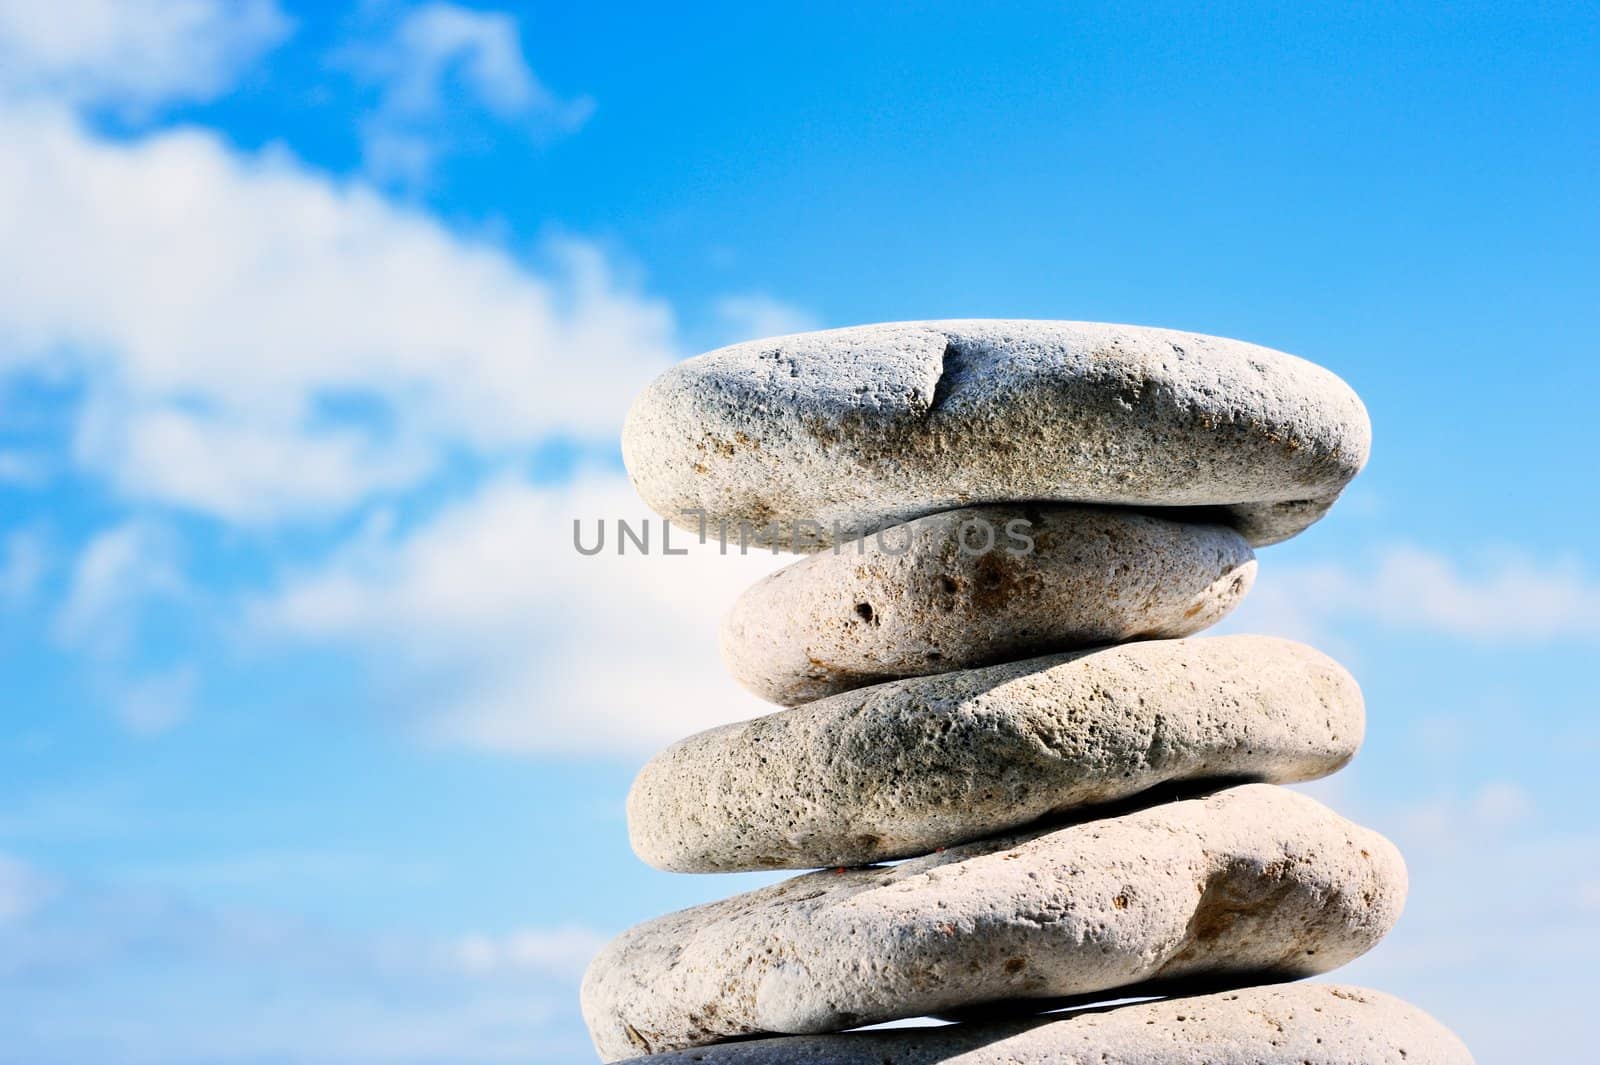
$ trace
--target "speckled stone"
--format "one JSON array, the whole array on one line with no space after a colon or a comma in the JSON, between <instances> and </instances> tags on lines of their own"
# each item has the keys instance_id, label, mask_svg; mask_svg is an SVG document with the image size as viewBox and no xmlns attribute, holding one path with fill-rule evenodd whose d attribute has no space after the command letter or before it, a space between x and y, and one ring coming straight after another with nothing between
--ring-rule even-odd
<instances>
[{"instance_id":1,"label":"speckled stone","mask_svg":"<svg viewBox=\"0 0 1600 1065\"><path fill-rule=\"evenodd\" d=\"M1319 518L1367 459L1370 430L1365 408L1339 377L1299 358L1248 343L1191 333L1123 325L1045 321L953 320L872 325L737 344L676 365L657 378L633 404L623 433L624 457L637 490L659 514L686 528L750 525L753 541L809 549L851 539L941 509L1018 500L1213 508L1256 546L1289 538Z\"/></svg>"},{"instance_id":2,"label":"speckled stone","mask_svg":"<svg viewBox=\"0 0 1600 1065\"><path fill-rule=\"evenodd\" d=\"M1473 1065L1470 1053L1453 1033L1421 1010L1397 998L1361 988L1317 983L1294 983L1078 1011L1013 1022L761 1039L704 1047L650 1058L664 1065L906 1065L1197 1065Z\"/></svg>"},{"instance_id":3,"label":"speckled stone","mask_svg":"<svg viewBox=\"0 0 1600 1065\"><path fill-rule=\"evenodd\" d=\"M1390 929L1402 908L1407 876L1399 854L1386 840L1288 789L1257 783L1098 821L962 846L890 867L818 872L644 923L612 941L591 964L581 988L584 1016L603 1060L685 1048L759 1032L813 1034L992 1003L1109 991L1158 979L1287 977L1325 972L1365 952Z\"/></svg>"},{"instance_id":4,"label":"speckled stone","mask_svg":"<svg viewBox=\"0 0 1600 1065\"><path fill-rule=\"evenodd\" d=\"M853 865L907 857L1020 827L1049 814L1121 799L1168 781L1243 777L1283 783L1320 777L1341 768L1360 746L1364 725L1363 701L1357 684L1339 664L1309 647L1269 636L1227 636L1138 643L885 684L697 734L666 749L641 770L627 802L633 848L647 863L669 870L695 872Z\"/></svg>"},{"instance_id":5,"label":"speckled stone","mask_svg":"<svg viewBox=\"0 0 1600 1065\"><path fill-rule=\"evenodd\" d=\"M761 697L789 706L895 678L933 674L1131 639L1187 636L1218 622L1245 596L1257 570L1250 546L1227 526L1178 523L1129 511L1091 507L970 507L928 516L843 547L804 558L753 585L735 604L722 629L722 656L735 679Z\"/></svg>"}]
</instances>

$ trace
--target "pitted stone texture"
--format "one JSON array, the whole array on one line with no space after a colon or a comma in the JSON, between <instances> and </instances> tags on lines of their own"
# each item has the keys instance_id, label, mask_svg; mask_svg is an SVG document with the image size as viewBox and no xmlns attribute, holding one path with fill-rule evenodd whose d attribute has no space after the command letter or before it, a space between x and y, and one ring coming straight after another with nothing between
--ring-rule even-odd
<instances>
[{"instance_id":1,"label":"pitted stone texture","mask_svg":"<svg viewBox=\"0 0 1600 1065\"><path fill-rule=\"evenodd\" d=\"M1196 1065L1472 1065L1471 1053L1451 1031L1416 1007L1391 996L1356 987L1313 983L1297 983L1154 1001L1012 1022L764 1039L698 1048L649 1058L655 1065L910 1065Z\"/></svg>"},{"instance_id":2,"label":"pitted stone texture","mask_svg":"<svg viewBox=\"0 0 1600 1065\"><path fill-rule=\"evenodd\" d=\"M628 800L630 836L640 858L662 869L691 872L854 865L910 856L1015 829L1049 814L1116 800L1173 780L1247 778L1283 783L1320 777L1341 768L1360 746L1364 725L1363 698L1354 680L1335 661L1304 645L1264 636L1225 636L1131 644L880 685L701 733L669 747L641 770Z\"/></svg>"},{"instance_id":3,"label":"pitted stone texture","mask_svg":"<svg viewBox=\"0 0 1600 1065\"><path fill-rule=\"evenodd\" d=\"M1086 507L973 507L925 517L792 564L752 586L736 603L722 629L722 655L734 677L758 696L789 706L900 677L927 675L1130 639L1182 637L1203 630L1233 610L1254 581L1256 566L1249 544L1231 527L1181 523L1123 510Z\"/></svg>"},{"instance_id":4,"label":"pitted stone texture","mask_svg":"<svg viewBox=\"0 0 1600 1065\"><path fill-rule=\"evenodd\" d=\"M1365 409L1350 388L1333 373L1293 356L1236 340L1136 326L1050 321L954 320L873 325L742 343L680 363L659 376L633 404L624 430L622 450L635 487L657 513L686 528L748 523L756 541L809 550L948 508L1019 500L1212 508L1256 545L1287 539L1321 517L1368 457L1370 429Z\"/></svg>"},{"instance_id":5,"label":"pitted stone texture","mask_svg":"<svg viewBox=\"0 0 1600 1065\"><path fill-rule=\"evenodd\" d=\"M582 989L584 1016L603 1060L685 1048L759 1032L809 1034L999 1002L1101 992L1158 979L1285 977L1325 972L1365 952L1390 929L1402 908L1406 879L1399 853L1382 837L1287 789L1259 783L1107 819L968 845L893 866L820 872L646 922L612 941L590 965Z\"/></svg>"}]
</instances>

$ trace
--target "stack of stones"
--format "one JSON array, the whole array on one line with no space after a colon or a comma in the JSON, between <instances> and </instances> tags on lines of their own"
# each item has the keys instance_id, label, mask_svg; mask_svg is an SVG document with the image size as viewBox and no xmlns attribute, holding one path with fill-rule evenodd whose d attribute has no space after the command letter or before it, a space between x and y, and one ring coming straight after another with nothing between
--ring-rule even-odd
<instances>
[{"instance_id":1,"label":"stack of stones","mask_svg":"<svg viewBox=\"0 0 1600 1065\"><path fill-rule=\"evenodd\" d=\"M809 553L746 591L724 626L724 659L742 684L788 709L684 739L643 768L627 804L633 847L650 864L671 871L821 870L637 926L603 949L583 982L584 1011L601 1058L716 1063L1295 1063L1470 1063L1462 1043L1421 1011L1381 993L1296 979L1334 969L1369 950L1397 921L1407 886L1403 861L1390 842L1281 784L1327 776L1354 756L1365 724L1360 690L1342 667L1310 647L1261 635L1192 638L1239 603L1256 575L1253 548L1290 538L1323 515L1366 459L1370 431L1362 403L1337 376L1295 357L1241 342L1161 330L1078 322L949 321L861 327L734 345L671 368L631 410L623 446L633 482L650 505L676 525ZM926 1015L962 1023L846 1033L846 1029ZM1135 997L1144 1001L1091 1010L1063 1008Z\"/></svg>"}]
</instances>

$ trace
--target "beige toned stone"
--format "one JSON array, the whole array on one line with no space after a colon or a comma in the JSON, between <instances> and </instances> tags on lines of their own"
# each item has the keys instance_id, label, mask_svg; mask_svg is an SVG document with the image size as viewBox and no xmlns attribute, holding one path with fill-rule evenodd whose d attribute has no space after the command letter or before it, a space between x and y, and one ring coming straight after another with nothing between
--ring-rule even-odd
<instances>
[{"instance_id":1,"label":"beige toned stone","mask_svg":"<svg viewBox=\"0 0 1600 1065\"><path fill-rule=\"evenodd\" d=\"M1394 997L1361 988L1319 983L1292 983L1079 1011L1010 1022L761 1039L697 1048L650 1058L664 1065L955 1065L1357 1065L1473 1065L1469 1051L1451 1031L1416 1007Z\"/></svg>"},{"instance_id":2,"label":"beige toned stone","mask_svg":"<svg viewBox=\"0 0 1600 1065\"><path fill-rule=\"evenodd\" d=\"M738 600L722 628L723 658L737 680L761 697L789 706L882 681L1012 661L1053 652L1141 638L1182 637L1202 630L1224 617L1243 598L1255 576L1254 554L1239 533L1225 526L1178 523L1125 510L1084 507L972 507L924 517L856 543L807 557L759 581Z\"/></svg>"},{"instance_id":3,"label":"beige toned stone","mask_svg":"<svg viewBox=\"0 0 1600 1065\"><path fill-rule=\"evenodd\" d=\"M1287 539L1319 518L1367 459L1370 430L1364 406L1346 384L1330 372L1290 355L1243 342L1171 330L1083 322L956 320L873 325L741 343L675 365L655 380L633 404L623 433L623 454L636 488L655 511L686 528L748 523L758 541L811 549L953 507L1021 500L1212 508L1256 545Z\"/></svg>"},{"instance_id":4,"label":"beige toned stone","mask_svg":"<svg viewBox=\"0 0 1600 1065\"><path fill-rule=\"evenodd\" d=\"M1108 991L1156 979L1304 975L1327 971L1365 952L1391 928L1403 905L1406 877L1400 856L1383 837L1346 821L1304 795L1259 783L1070 827L975 843L892 866L815 873L644 923L610 943L590 966L581 990L585 1018L603 1060L685 1048L752 1033L819 1033L991 1003Z\"/></svg>"},{"instance_id":5,"label":"beige toned stone","mask_svg":"<svg viewBox=\"0 0 1600 1065\"><path fill-rule=\"evenodd\" d=\"M1060 811L1124 798L1171 780L1241 777L1286 782L1317 778L1341 768L1361 744L1365 716L1359 687L1337 663L1307 646L1267 636L1227 636L1137 643L880 685L694 735L665 750L641 770L628 800L629 829L634 848L645 861L664 869L693 872L856 865L919 854L1016 828Z\"/></svg>"}]
</instances>

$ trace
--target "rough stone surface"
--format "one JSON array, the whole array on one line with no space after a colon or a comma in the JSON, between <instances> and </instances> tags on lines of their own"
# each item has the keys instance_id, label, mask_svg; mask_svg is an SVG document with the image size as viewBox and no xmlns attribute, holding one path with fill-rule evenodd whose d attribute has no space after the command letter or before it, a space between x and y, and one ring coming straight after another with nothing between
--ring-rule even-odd
<instances>
[{"instance_id":1,"label":"rough stone surface","mask_svg":"<svg viewBox=\"0 0 1600 1065\"><path fill-rule=\"evenodd\" d=\"M751 1033L819 1033L991 1003L1100 992L1161 979L1288 977L1327 971L1365 952L1390 929L1402 908L1406 877L1400 855L1383 837L1344 820L1306 796L1260 783L1084 824L972 844L889 867L819 872L647 922L611 942L590 965L582 990L584 1016L604 1060L697 1046Z\"/></svg>"},{"instance_id":2,"label":"rough stone surface","mask_svg":"<svg viewBox=\"0 0 1600 1065\"><path fill-rule=\"evenodd\" d=\"M1089 507L1010 506L968 508L927 516L842 547L805 558L757 582L737 602L722 628L722 656L736 679L761 697L789 706L895 678L933 674L1131 639L1188 636L1217 622L1245 596L1255 576L1254 552L1237 532L1226 526L1179 523L1128 511Z\"/></svg>"},{"instance_id":3,"label":"rough stone surface","mask_svg":"<svg viewBox=\"0 0 1600 1065\"><path fill-rule=\"evenodd\" d=\"M1075 807L1120 800L1167 781L1245 777L1283 783L1320 777L1345 765L1361 743L1365 717L1360 689L1345 670L1318 650L1270 636L1224 636L1131 644L885 684L700 733L669 747L641 770L628 800L630 835L639 857L662 869L690 872L856 865L916 855L1012 829Z\"/></svg>"},{"instance_id":4,"label":"rough stone surface","mask_svg":"<svg viewBox=\"0 0 1600 1065\"><path fill-rule=\"evenodd\" d=\"M1388 995L1356 987L1314 983L1296 983L1139 1003L1013 1022L761 1039L671 1053L648 1059L666 1065L936 1065L958 1061L964 1065L1266 1065L1472 1065L1472 1056L1453 1033L1415 1006Z\"/></svg>"},{"instance_id":5,"label":"rough stone surface","mask_svg":"<svg viewBox=\"0 0 1600 1065\"><path fill-rule=\"evenodd\" d=\"M745 522L756 530L753 540L806 550L860 536L931 512L969 505L1022 500L1213 508L1256 545L1287 539L1319 518L1367 459L1370 430L1365 408L1339 377L1297 357L1243 342L1171 330L1080 322L956 320L863 326L738 344L677 364L655 380L633 404L623 435L624 456L637 490L658 513L686 528Z\"/></svg>"}]
</instances>

